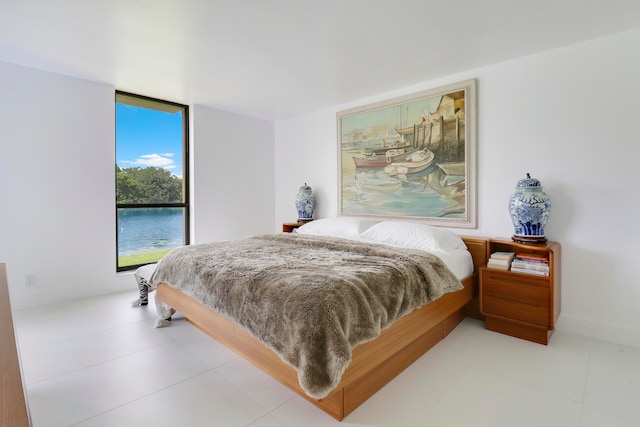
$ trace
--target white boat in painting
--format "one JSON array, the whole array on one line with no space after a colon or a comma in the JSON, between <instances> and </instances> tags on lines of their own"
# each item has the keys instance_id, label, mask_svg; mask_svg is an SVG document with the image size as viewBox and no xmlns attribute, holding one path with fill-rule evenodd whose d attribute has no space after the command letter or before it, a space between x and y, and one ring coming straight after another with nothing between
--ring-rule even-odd
<instances>
[{"instance_id":1,"label":"white boat in painting","mask_svg":"<svg viewBox=\"0 0 640 427\"><path fill-rule=\"evenodd\" d=\"M357 168L368 167L382 167L386 166L392 162L401 159L409 153L403 148L389 149L385 154L381 155L377 155L376 153L359 157L352 157Z\"/></svg>"},{"instance_id":2,"label":"white boat in painting","mask_svg":"<svg viewBox=\"0 0 640 427\"><path fill-rule=\"evenodd\" d=\"M392 176L397 175L403 175L420 172L428 168L434 162L434 153L429 150L425 149L413 153L406 157L405 161L393 162L384 169L386 173Z\"/></svg>"},{"instance_id":3,"label":"white boat in painting","mask_svg":"<svg viewBox=\"0 0 640 427\"><path fill-rule=\"evenodd\" d=\"M465 176L465 162L450 162L448 163L436 163L437 167L443 175L450 176Z\"/></svg>"}]
</instances>

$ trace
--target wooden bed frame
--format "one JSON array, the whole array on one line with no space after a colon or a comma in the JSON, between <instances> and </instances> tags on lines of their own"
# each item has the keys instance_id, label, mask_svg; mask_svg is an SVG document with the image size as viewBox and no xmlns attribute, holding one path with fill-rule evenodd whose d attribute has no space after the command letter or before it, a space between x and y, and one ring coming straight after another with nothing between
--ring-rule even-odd
<instances>
[{"instance_id":1,"label":"wooden bed frame","mask_svg":"<svg viewBox=\"0 0 640 427\"><path fill-rule=\"evenodd\" d=\"M374 340L354 347L351 364L344 373L340 383L329 396L320 400L309 397L299 385L296 370L281 360L279 356L236 324L180 291L162 283L158 285L156 297L182 314L193 324L330 415L340 421L447 335L467 316L480 317L477 301L478 277L477 272L480 266L485 265L487 256L487 239L462 237L474 260L475 274L463 280L464 290L447 294L398 320Z\"/></svg>"}]
</instances>

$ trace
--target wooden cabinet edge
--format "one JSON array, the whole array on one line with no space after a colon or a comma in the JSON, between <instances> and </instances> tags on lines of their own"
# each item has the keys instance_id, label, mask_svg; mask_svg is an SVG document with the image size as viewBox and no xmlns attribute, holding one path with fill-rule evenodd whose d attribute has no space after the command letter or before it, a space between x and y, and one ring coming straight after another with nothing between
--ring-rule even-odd
<instances>
[{"instance_id":1,"label":"wooden cabinet edge","mask_svg":"<svg viewBox=\"0 0 640 427\"><path fill-rule=\"evenodd\" d=\"M24 386L23 384L11 310L5 264L0 262L0 343L0 364L3 368L0 394L1 398L0 403L1 408L0 419L0 426L26 427L31 425Z\"/></svg>"}]
</instances>

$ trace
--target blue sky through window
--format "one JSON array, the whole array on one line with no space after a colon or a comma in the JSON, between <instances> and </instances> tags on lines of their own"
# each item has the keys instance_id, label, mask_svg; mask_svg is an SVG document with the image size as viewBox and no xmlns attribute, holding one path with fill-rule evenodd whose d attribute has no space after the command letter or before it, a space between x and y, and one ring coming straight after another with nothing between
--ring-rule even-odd
<instances>
[{"instance_id":1,"label":"blue sky through window","mask_svg":"<svg viewBox=\"0 0 640 427\"><path fill-rule=\"evenodd\" d=\"M150 166L165 168L177 177L182 177L182 160L183 112L172 113L120 103L116 103L116 163L121 168L139 167L143 168Z\"/></svg>"}]
</instances>

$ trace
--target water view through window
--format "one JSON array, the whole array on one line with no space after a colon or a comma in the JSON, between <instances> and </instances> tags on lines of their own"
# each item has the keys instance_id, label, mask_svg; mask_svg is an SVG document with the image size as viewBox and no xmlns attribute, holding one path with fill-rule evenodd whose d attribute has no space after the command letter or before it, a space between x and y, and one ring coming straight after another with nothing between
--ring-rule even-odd
<instances>
[{"instance_id":1,"label":"water view through window","mask_svg":"<svg viewBox=\"0 0 640 427\"><path fill-rule=\"evenodd\" d=\"M188 133L186 125L187 107L181 105L121 92L116 92L116 204L117 226L117 271L131 269L141 265L156 262L170 250L188 243L188 191L186 167Z\"/></svg>"},{"instance_id":2,"label":"water view through window","mask_svg":"<svg viewBox=\"0 0 640 427\"><path fill-rule=\"evenodd\" d=\"M130 256L142 253L161 252L166 252L176 247L183 245L184 227L184 208L152 208L132 209L120 208L118 212L118 253L123 256Z\"/></svg>"}]
</instances>

